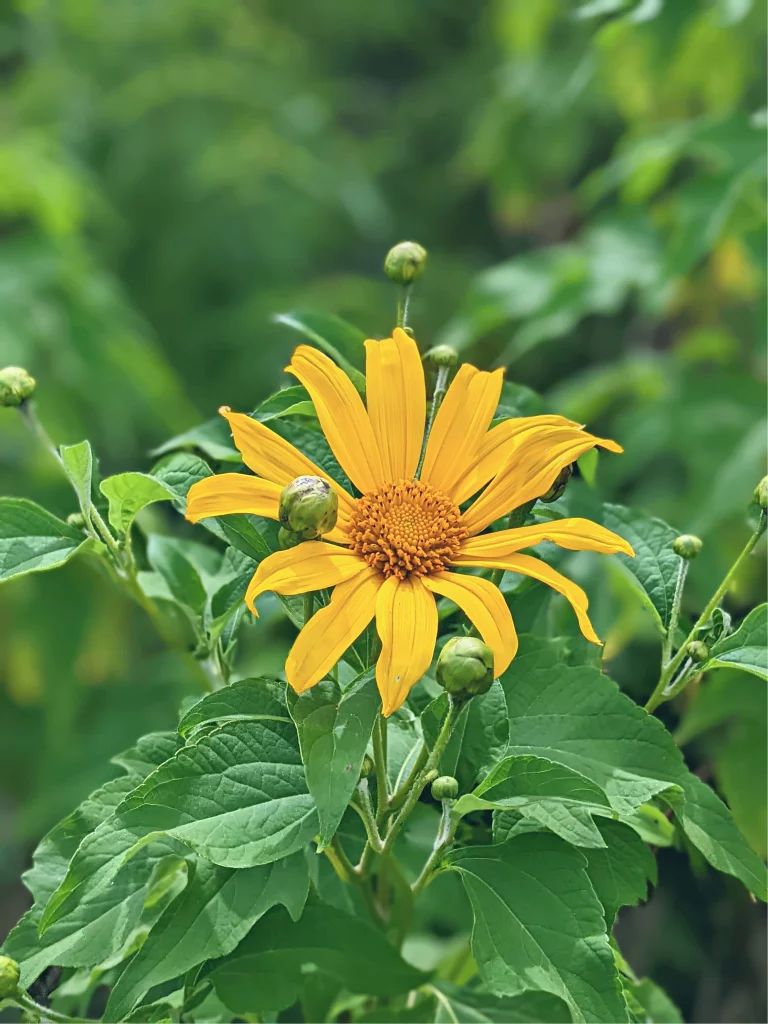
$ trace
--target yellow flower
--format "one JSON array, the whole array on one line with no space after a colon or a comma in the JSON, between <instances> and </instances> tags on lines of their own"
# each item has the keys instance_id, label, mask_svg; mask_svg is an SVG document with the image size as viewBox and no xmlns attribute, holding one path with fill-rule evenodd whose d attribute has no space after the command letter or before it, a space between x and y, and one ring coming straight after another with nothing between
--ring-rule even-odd
<instances>
[{"instance_id":1,"label":"yellow flower","mask_svg":"<svg viewBox=\"0 0 768 1024\"><path fill-rule=\"evenodd\" d=\"M337 460L362 497L354 497L290 444L251 417L222 408L244 462L256 475L224 474L197 482L188 493L187 518L194 522L206 517L245 512L277 519L280 491L298 475L325 477L339 496L337 527L323 537L271 555L259 564L244 599L255 614L254 600L266 590L289 596L334 587L330 603L318 611L300 632L285 662L288 682L300 694L321 680L374 618L382 646L375 673L385 716L395 711L431 664L438 628L435 594L451 600L464 611L495 655L495 676L502 674L516 653L518 641L511 614L499 590L485 578L449 571L463 566L505 569L543 581L570 600L584 636L599 644L587 614L588 600L583 590L542 561L520 552L547 539L569 550L634 553L623 538L585 519L569 519L482 534L493 521L546 492L563 468L597 445L620 453L620 445L587 434L579 425L555 415L509 419L488 430L500 397L503 371L483 372L462 364L433 422L418 480L417 473L427 417L425 381L417 345L398 328L390 339L366 342L367 409L347 375L320 351L300 345L287 368L309 392L324 434ZM459 508L477 494L465 512Z\"/></svg>"}]
</instances>

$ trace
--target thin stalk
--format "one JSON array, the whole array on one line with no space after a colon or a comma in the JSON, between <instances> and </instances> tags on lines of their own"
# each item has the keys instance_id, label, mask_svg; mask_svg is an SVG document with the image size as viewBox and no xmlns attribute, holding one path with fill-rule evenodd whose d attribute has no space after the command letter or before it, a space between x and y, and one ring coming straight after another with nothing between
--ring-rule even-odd
<instances>
[{"instance_id":1,"label":"thin stalk","mask_svg":"<svg viewBox=\"0 0 768 1024\"><path fill-rule=\"evenodd\" d=\"M358 785L358 801L353 801L351 805L360 816L364 824L368 841L375 853L380 853L383 849L383 843L378 828L373 808L367 779L362 779Z\"/></svg>"},{"instance_id":2,"label":"thin stalk","mask_svg":"<svg viewBox=\"0 0 768 1024\"><path fill-rule=\"evenodd\" d=\"M441 818L433 848L418 877L411 887L414 897L428 885L435 873L435 869L443 853L452 843L457 823L453 820L451 812L453 801L449 800L443 800Z\"/></svg>"},{"instance_id":3,"label":"thin stalk","mask_svg":"<svg viewBox=\"0 0 768 1024\"><path fill-rule=\"evenodd\" d=\"M303 619L305 628L313 614L314 602L314 592L309 592L304 595L303 602Z\"/></svg>"},{"instance_id":4,"label":"thin stalk","mask_svg":"<svg viewBox=\"0 0 768 1024\"><path fill-rule=\"evenodd\" d=\"M352 864L342 846L337 834L328 846L324 847L323 852L327 857L339 879L346 884L355 885L359 889L366 908L373 920L379 927L383 927L383 921L375 900L368 878L363 876Z\"/></svg>"},{"instance_id":5,"label":"thin stalk","mask_svg":"<svg viewBox=\"0 0 768 1024\"><path fill-rule=\"evenodd\" d=\"M437 413L448 388L448 382L451 368L442 366L438 368L437 377L424 436L416 477L420 476L425 456L427 444Z\"/></svg>"},{"instance_id":6,"label":"thin stalk","mask_svg":"<svg viewBox=\"0 0 768 1024\"><path fill-rule=\"evenodd\" d=\"M766 510L762 511L759 525L729 570L675 655L663 669L658 683L645 706L646 711L651 713L662 703L677 695L685 687L676 683L670 686L687 655L687 647L695 638L697 633L709 620L742 565L749 556L766 528Z\"/></svg>"},{"instance_id":7,"label":"thin stalk","mask_svg":"<svg viewBox=\"0 0 768 1024\"><path fill-rule=\"evenodd\" d=\"M387 774L387 731L386 721L383 716L379 714L374 725L373 736L374 765L377 783L377 804L376 823L381 826L387 813L389 800L389 790Z\"/></svg>"},{"instance_id":8,"label":"thin stalk","mask_svg":"<svg viewBox=\"0 0 768 1024\"><path fill-rule=\"evenodd\" d=\"M395 792L390 801L390 811L397 811L403 804L408 794L426 763L428 758L429 752L426 744L422 742L420 750L410 770L408 775L398 790Z\"/></svg>"},{"instance_id":9,"label":"thin stalk","mask_svg":"<svg viewBox=\"0 0 768 1024\"><path fill-rule=\"evenodd\" d=\"M88 1018L77 1018L53 1010L38 1003L30 996L25 992L20 992L16 997L16 1001L27 1010L33 1013L39 1018L45 1021L50 1021L54 1024L83 1024Z\"/></svg>"},{"instance_id":10,"label":"thin stalk","mask_svg":"<svg viewBox=\"0 0 768 1024\"><path fill-rule=\"evenodd\" d=\"M689 560L681 557L679 566L669 624L663 646L661 659L662 671L670 659L675 635L677 628L685 584L690 564Z\"/></svg>"},{"instance_id":11,"label":"thin stalk","mask_svg":"<svg viewBox=\"0 0 768 1024\"><path fill-rule=\"evenodd\" d=\"M397 326L406 330L411 295L413 285L410 283L403 286L398 298L397 305L397 317L396 315Z\"/></svg>"}]
</instances>

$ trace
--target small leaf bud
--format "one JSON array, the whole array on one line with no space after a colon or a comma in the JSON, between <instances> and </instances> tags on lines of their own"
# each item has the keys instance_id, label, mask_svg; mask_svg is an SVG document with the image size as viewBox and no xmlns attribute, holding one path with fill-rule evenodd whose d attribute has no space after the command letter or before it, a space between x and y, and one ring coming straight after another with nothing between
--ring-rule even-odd
<instances>
[{"instance_id":1,"label":"small leaf bud","mask_svg":"<svg viewBox=\"0 0 768 1024\"><path fill-rule=\"evenodd\" d=\"M456 350L450 346L446 345L438 345L427 351L424 356L424 361L428 361L437 368L445 368L450 369L456 366L459 358Z\"/></svg>"},{"instance_id":2,"label":"small leaf bud","mask_svg":"<svg viewBox=\"0 0 768 1024\"><path fill-rule=\"evenodd\" d=\"M82 512L77 511L69 514L66 519L67 524L73 527L81 529L85 528L85 520Z\"/></svg>"},{"instance_id":3,"label":"small leaf bud","mask_svg":"<svg viewBox=\"0 0 768 1024\"><path fill-rule=\"evenodd\" d=\"M374 764L372 759L367 753L363 759L360 774L361 780L369 777L374 769Z\"/></svg>"},{"instance_id":4,"label":"small leaf bud","mask_svg":"<svg viewBox=\"0 0 768 1024\"><path fill-rule=\"evenodd\" d=\"M573 472L573 466L568 464L559 474L547 492L538 499L543 503L550 503L555 501L561 497Z\"/></svg>"},{"instance_id":5,"label":"small leaf bud","mask_svg":"<svg viewBox=\"0 0 768 1024\"><path fill-rule=\"evenodd\" d=\"M432 769L425 775L425 783L430 783L438 778L438 773L437 769Z\"/></svg>"},{"instance_id":6,"label":"small leaf bud","mask_svg":"<svg viewBox=\"0 0 768 1024\"><path fill-rule=\"evenodd\" d=\"M398 244L391 248L387 254L384 264L384 272L393 282L403 285L409 285L421 275L425 267L428 252L416 242L405 241Z\"/></svg>"},{"instance_id":7,"label":"small leaf bud","mask_svg":"<svg viewBox=\"0 0 768 1024\"><path fill-rule=\"evenodd\" d=\"M320 477L310 476L301 476L294 479L281 493L279 507L279 521L283 527L297 535L300 540L313 539L332 530L336 524L338 513L338 497L328 482Z\"/></svg>"},{"instance_id":8,"label":"small leaf bud","mask_svg":"<svg viewBox=\"0 0 768 1024\"><path fill-rule=\"evenodd\" d=\"M19 991L20 968L17 962L9 957L0 955L0 999L11 999L16 997Z\"/></svg>"},{"instance_id":9,"label":"small leaf bud","mask_svg":"<svg viewBox=\"0 0 768 1024\"><path fill-rule=\"evenodd\" d=\"M686 653L694 662L703 663L709 659L709 651L707 645L700 641L692 641L687 647Z\"/></svg>"},{"instance_id":10,"label":"small leaf bud","mask_svg":"<svg viewBox=\"0 0 768 1024\"><path fill-rule=\"evenodd\" d=\"M441 776L433 781L431 788L431 794L435 800L453 800L457 797L459 789L458 781L453 776Z\"/></svg>"},{"instance_id":11,"label":"small leaf bud","mask_svg":"<svg viewBox=\"0 0 768 1024\"><path fill-rule=\"evenodd\" d=\"M768 476L765 476L757 486L754 492L754 497L755 499L762 509L768 508Z\"/></svg>"},{"instance_id":12,"label":"small leaf bud","mask_svg":"<svg viewBox=\"0 0 768 1024\"><path fill-rule=\"evenodd\" d=\"M0 370L0 407L18 407L33 394L37 382L22 368L10 366Z\"/></svg>"},{"instance_id":13,"label":"small leaf bud","mask_svg":"<svg viewBox=\"0 0 768 1024\"><path fill-rule=\"evenodd\" d=\"M454 637L445 644L438 658L436 669L436 677L438 684L454 697L467 698L485 693L490 689L493 679L494 656L490 648L478 638L468 637Z\"/></svg>"},{"instance_id":14,"label":"small leaf bud","mask_svg":"<svg viewBox=\"0 0 768 1024\"><path fill-rule=\"evenodd\" d=\"M681 535L676 538L673 543L673 550L677 555L685 560L692 560L698 555L702 548L703 542L697 537L693 535Z\"/></svg>"}]
</instances>

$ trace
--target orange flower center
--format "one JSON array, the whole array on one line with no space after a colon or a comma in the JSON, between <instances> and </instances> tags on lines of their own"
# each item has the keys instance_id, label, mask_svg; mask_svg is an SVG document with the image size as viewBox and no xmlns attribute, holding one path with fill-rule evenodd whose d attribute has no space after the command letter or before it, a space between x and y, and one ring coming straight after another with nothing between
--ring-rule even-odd
<instances>
[{"instance_id":1,"label":"orange flower center","mask_svg":"<svg viewBox=\"0 0 768 1024\"><path fill-rule=\"evenodd\" d=\"M402 579L411 574L426 575L443 571L459 551L460 542L467 536L458 507L442 492L417 479L386 485L361 497L352 516L349 530L353 548L368 564L384 573Z\"/></svg>"}]
</instances>

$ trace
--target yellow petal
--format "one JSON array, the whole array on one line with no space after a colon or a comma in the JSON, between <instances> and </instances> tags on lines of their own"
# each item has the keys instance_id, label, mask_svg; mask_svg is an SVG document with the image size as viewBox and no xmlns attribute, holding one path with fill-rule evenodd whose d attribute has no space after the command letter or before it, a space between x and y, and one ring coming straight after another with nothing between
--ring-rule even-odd
<instances>
[{"instance_id":1,"label":"yellow petal","mask_svg":"<svg viewBox=\"0 0 768 1024\"><path fill-rule=\"evenodd\" d=\"M431 662L437 635L438 618L433 596L423 585L419 577L412 576L401 581L391 575L380 588L376 604L376 627L383 646L376 667L376 678L383 705L382 712L387 717L400 707L408 693L427 671Z\"/></svg>"},{"instance_id":2,"label":"yellow petal","mask_svg":"<svg viewBox=\"0 0 768 1024\"><path fill-rule=\"evenodd\" d=\"M519 446L485 490L463 515L462 520L471 535L481 532L490 523L523 504L539 497L551 487L561 470L575 461L586 452L597 446L620 452L621 448L615 442L599 438L577 428L562 427L546 431L543 436L538 430L524 436Z\"/></svg>"},{"instance_id":3,"label":"yellow petal","mask_svg":"<svg viewBox=\"0 0 768 1024\"><path fill-rule=\"evenodd\" d=\"M571 604L575 612L583 635L592 642L597 644L601 643L594 631L587 614L588 606L588 599L581 587L571 581L544 562L529 555L517 554L501 558L483 557L479 559L462 558L462 564L469 566L481 566L486 568L501 569L521 574L542 581L564 596Z\"/></svg>"},{"instance_id":4,"label":"yellow petal","mask_svg":"<svg viewBox=\"0 0 768 1024\"><path fill-rule=\"evenodd\" d=\"M379 451L369 417L358 393L348 376L327 356L311 347L302 345L297 348L286 371L297 377L310 394L323 432L338 462L358 489L364 493L378 488L385 481Z\"/></svg>"},{"instance_id":5,"label":"yellow petal","mask_svg":"<svg viewBox=\"0 0 768 1024\"><path fill-rule=\"evenodd\" d=\"M375 613L377 596L383 577L369 566L364 566L362 571L352 579L337 585L333 591L329 605L317 611L300 632L286 660L286 678L293 689L298 693L304 692L325 676L368 625Z\"/></svg>"},{"instance_id":6,"label":"yellow petal","mask_svg":"<svg viewBox=\"0 0 768 1024\"><path fill-rule=\"evenodd\" d=\"M274 519L278 518L279 497L282 489L279 485L270 481L238 473L227 473L216 476L208 477L192 485L187 494L186 518L194 523L204 518L239 513L249 513Z\"/></svg>"},{"instance_id":7,"label":"yellow petal","mask_svg":"<svg viewBox=\"0 0 768 1024\"><path fill-rule=\"evenodd\" d=\"M501 558L547 540L569 550L585 550L608 554L622 552L633 557L634 551L626 540L604 527L583 518L572 518L518 528L493 532L470 538L462 542L459 553L454 560L459 564L467 557L475 561L484 557Z\"/></svg>"},{"instance_id":8,"label":"yellow petal","mask_svg":"<svg viewBox=\"0 0 768 1024\"><path fill-rule=\"evenodd\" d=\"M498 404L503 380L503 369L491 373L480 371L468 364L463 364L452 382L436 416L427 444L421 478L453 498L454 492L461 488L461 482L477 458L478 452Z\"/></svg>"},{"instance_id":9,"label":"yellow petal","mask_svg":"<svg viewBox=\"0 0 768 1024\"><path fill-rule=\"evenodd\" d=\"M444 572L423 578L424 585L433 592L445 597L460 607L480 633L483 640L494 653L494 674L497 679L506 669L517 652L518 639L510 611L499 589L488 580L480 577Z\"/></svg>"},{"instance_id":10,"label":"yellow petal","mask_svg":"<svg viewBox=\"0 0 768 1024\"><path fill-rule=\"evenodd\" d=\"M417 469L424 432L426 414L426 395L424 375L417 345L402 329L396 328L392 338L381 341L366 340L366 396L368 413L380 454L385 481L394 483L414 477Z\"/></svg>"},{"instance_id":11,"label":"yellow petal","mask_svg":"<svg viewBox=\"0 0 768 1024\"><path fill-rule=\"evenodd\" d=\"M343 526L356 507L356 503L346 490L288 442L259 422L242 413L233 413L228 407L224 406L219 409L220 414L226 418L232 431L234 442L241 454L245 465L255 473L283 488L298 476L306 475L317 476L327 480L339 497L339 525Z\"/></svg>"},{"instance_id":12,"label":"yellow petal","mask_svg":"<svg viewBox=\"0 0 768 1024\"><path fill-rule=\"evenodd\" d=\"M250 610L256 614L254 603L259 594L269 591L283 595L294 595L334 586L356 576L366 568L366 563L351 551L323 541L307 541L287 550L273 553L261 562L246 591L245 600Z\"/></svg>"},{"instance_id":13,"label":"yellow petal","mask_svg":"<svg viewBox=\"0 0 768 1024\"><path fill-rule=\"evenodd\" d=\"M569 426L580 430L580 425L560 415L541 415L539 416L514 418L502 421L487 432L481 444L474 464L463 479L459 481L453 495L454 501L460 505L483 487L497 474L520 444L523 437L534 431L545 431L554 427Z\"/></svg>"}]
</instances>

